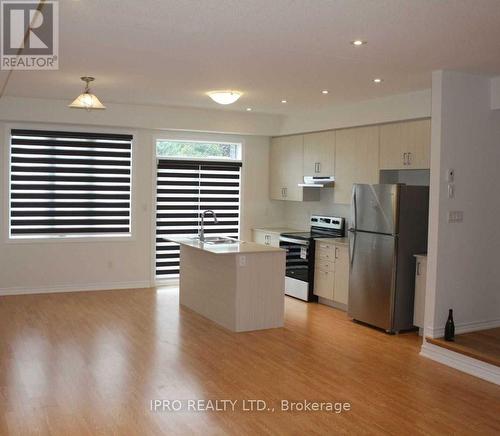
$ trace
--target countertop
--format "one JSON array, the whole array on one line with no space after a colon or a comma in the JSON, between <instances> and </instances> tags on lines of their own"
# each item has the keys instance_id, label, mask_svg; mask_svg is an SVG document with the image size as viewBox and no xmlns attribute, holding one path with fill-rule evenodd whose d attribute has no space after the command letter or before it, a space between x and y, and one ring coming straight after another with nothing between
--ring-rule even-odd
<instances>
[{"instance_id":1,"label":"countertop","mask_svg":"<svg viewBox=\"0 0 500 436\"><path fill-rule=\"evenodd\" d=\"M171 237L167 238L162 238L168 241L198 249L213 254L244 254L257 253L286 252L283 249L276 247L249 242L241 241L237 243L227 244L211 244L200 242L199 240L179 237Z\"/></svg>"},{"instance_id":2,"label":"countertop","mask_svg":"<svg viewBox=\"0 0 500 436\"><path fill-rule=\"evenodd\" d=\"M349 241L347 237L343 237L345 238L315 238L316 241L319 241L331 243L337 245L349 245Z\"/></svg>"},{"instance_id":3,"label":"countertop","mask_svg":"<svg viewBox=\"0 0 500 436\"><path fill-rule=\"evenodd\" d=\"M258 231L263 231L268 233L279 234L284 233L303 232L307 230L302 230L298 229L283 227L257 227L252 229Z\"/></svg>"}]
</instances>

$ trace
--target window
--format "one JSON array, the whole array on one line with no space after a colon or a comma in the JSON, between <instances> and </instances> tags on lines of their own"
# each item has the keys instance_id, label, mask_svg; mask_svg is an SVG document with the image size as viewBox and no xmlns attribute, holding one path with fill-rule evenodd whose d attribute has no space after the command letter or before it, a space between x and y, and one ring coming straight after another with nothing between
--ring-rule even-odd
<instances>
[{"instance_id":1,"label":"window","mask_svg":"<svg viewBox=\"0 0 500 436\"><path fill-rule=\"evenodd\" d=\"M156 279L176 278L179 273L179 245L162 239L169 236L193 237L198 234L201 214L204 210L211 209L216 213L219 222L216 226L210 216L205 222L205 233L209 234L239 238L240 175L241 163L233 161L196 161L159 159L157 171L156 242Z\"/></svg>"},{"instance_id":2,"label":"window","mask_svg":"<svg viewBox=\"0 0 500 436\"><path fill-rule=\"evenodd\" d=\"M10 175L10 217L9 234L11 238L37 238L99 236L131 236L131 155L132 135L12 129L11 134Z\"/></svg>"},{"instance_id":3,"label":"window","mask_svg":"<svg viewBox=\"0 0 500 436\"><path fill-rule=\"evenodd\" d=\"M232 160L241 160L241 144L231 143L212 142L192 141L180 141L158 140L157 143L157 157L178 158L211 159L221 160L225 159Z\"/></svg>"}]
</instances>

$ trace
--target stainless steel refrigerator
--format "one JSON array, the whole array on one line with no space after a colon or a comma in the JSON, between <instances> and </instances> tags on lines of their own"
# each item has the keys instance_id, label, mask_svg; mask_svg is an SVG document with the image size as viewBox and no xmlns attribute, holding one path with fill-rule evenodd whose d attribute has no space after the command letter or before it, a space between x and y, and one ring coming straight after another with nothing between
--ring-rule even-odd
<instances>
[{"instance_id":1,"label":"stainless steel refrigerator","mask_svg":"<svg viewBox=\"0 0 500 436\"><path fill-rule=\"evenodd\" d=\"M413 313L415 269L415 254L427 252L429 188L424 186L412 186L401 184L381 184L377 185L355 184L353 188L351 211L351 227L349 231L350 275L349 288L348 315L355 320L383 329L390 334L413 328Z\"/></svg>"}]
</instances>

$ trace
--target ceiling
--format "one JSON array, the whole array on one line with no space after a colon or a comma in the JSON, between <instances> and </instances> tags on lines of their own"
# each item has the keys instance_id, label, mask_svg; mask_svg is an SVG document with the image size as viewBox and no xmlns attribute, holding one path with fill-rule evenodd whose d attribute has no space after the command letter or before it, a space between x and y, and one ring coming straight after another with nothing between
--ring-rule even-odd
<instances>
[{"instance_id":1,"label":"ceiling","mask_svg":"<svg viewBox=\"0 0 500 436\"><path fill-rule=\"evenodd\" d=\"M60 0L60 69L56 71L14 71L6 88L6 96L61 98L70 102L82 90L81 75L96 76L94 91L104 102L214 108L221 108L204 94L211 89L238 89L244 92L243 97L227 109L242 111L249 106L256 112L287 115L341 104L428 88L431 83L431 71L437 69L454 69L500 75L500 0L141 0ZM357 37L369 43L356 49L349 42ZM383 77L383 84L372 83L374 77ZM321 89L329 89L329 95L321 95ZM280 104L283 98L288 100L288 104ZM0 78L5 80L5 71Z\"/></svg>"}]
</instances>

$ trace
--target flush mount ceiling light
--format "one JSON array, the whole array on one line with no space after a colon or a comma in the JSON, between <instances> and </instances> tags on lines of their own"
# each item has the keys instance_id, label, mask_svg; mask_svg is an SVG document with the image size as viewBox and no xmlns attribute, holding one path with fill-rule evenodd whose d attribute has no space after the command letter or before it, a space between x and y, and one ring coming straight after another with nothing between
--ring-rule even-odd
<instances>
[{"instance_id":1,"label":"flush mount ceiling light","mask_svg":"<svg viewBox=\"0 0 500 436\"><path fill-rule=\"evenodd\" d=\"M379 78L374 78L373 81L375 83L379 83L383 82L383 79Z\"/></svg>"},{"instance_id":2,"label":"flush mount ceiling light","mask_svg":"<svg viewBox=\"0 0 500 436\"><path fill-rule=\"evenodd\" d=\"M77 97L68 107L72 108L85 109L89 111L95 109L106 109L106 107L99 101L98 97L91 93L89 83L95 80L93 77L84 76L80 79L85 82L85 87L84 92Z\"/></svg>"},{"instance_id":3,"label":"flush mount ceiling light","mask_svg":"<svg viewBox=\"0 0 500 436\"><path fill-rule=\"evenodd\" d=\"M231 104L235 102L240 98L243 93L239 91L231 90L219 90L215 91L211 91L206 94L214 101L219 104L226 105Z\"/></svg>"},{"instance_id":4,"label":"flush mount ceiling light","mask_svg":"<svg viewBox=\"0 0 500 436\"><path fill-rule=\"evenodd\" d=\"M357 39L359 40L355 40L351 41L351 44L358 47L363 45L367 44L367 41L361 40Z\"/></svg>"}]
</instances>

